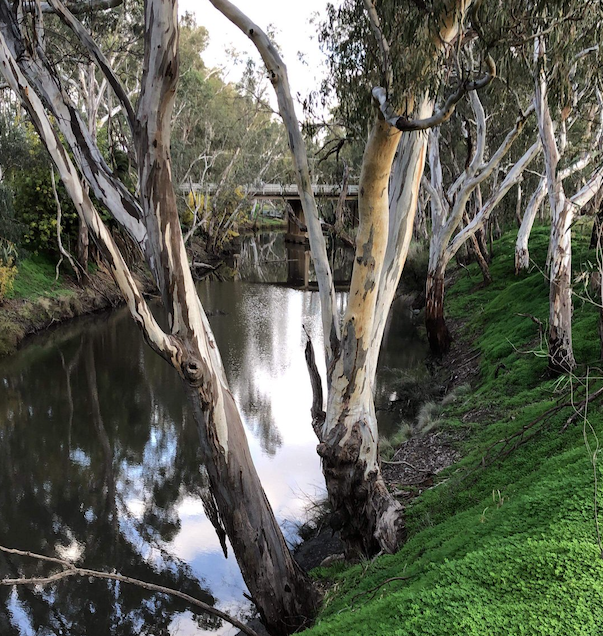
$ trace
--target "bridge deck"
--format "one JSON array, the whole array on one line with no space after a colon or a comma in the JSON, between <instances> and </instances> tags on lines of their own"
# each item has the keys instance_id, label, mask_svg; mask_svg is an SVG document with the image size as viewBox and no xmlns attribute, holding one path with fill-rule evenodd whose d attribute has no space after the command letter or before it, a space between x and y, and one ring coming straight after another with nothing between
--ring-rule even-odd
<instances>
[{"instance_id":1,"label":"bridge deck","mask_svg":"<svg viewBox=\"0 0 603 636\"><path fill-rule=\"evenodd\" d=\"M297 185L293 184L264 184L260 186L249 186L241 188L249 198L266 199L276 198L293 199L299 199L299 195ZM317 184L312 184L314 196L320 198L339 198L341 191L341 185ZM196 183L190 184L181 184L180 189L185 192L189 191L215 193L217 186L213 184L204 185ZM356 199L358 196L358 185L350 185L347 192L346 199Z\"/></svg>"}]
</instances>

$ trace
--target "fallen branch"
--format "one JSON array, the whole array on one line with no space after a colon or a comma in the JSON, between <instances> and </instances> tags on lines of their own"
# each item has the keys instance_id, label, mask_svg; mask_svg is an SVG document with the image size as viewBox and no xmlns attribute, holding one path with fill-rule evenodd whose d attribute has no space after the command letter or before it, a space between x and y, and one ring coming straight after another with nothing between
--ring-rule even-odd
<instances>
[{"instance_id":1,"label":"fallen branch","mask_svg":"<svg viewBox=\"0 0 603 636\"><path fill-rule=\"evenodd\" d=\"M57 564L66 569L46 577L26 577L11 579L0 579L0 586L27 585L47 585L72 576L90 577L94 578L118 581L138 586L148 590L178 597L210 614L218 617L236 627L249 636L259 636L255 631L237 619L189 595L174 589L150 583L124 575L109 573L78 567L68 561L31 552L0 546L0 552L17 555Z\"/></svg>"},{"instance_id":2,"label":"fallen branch","mask_svg":"<svg viewBox=\"0 0 603 636\"><path fill-rule=\"evenodd\" d=\"M591 402L603 395L603 386L576 404L573 399L557 405L548 409L534 420L527 424L520 430L505 438L499 440L487 447L479 465L475 468L484 468L493 464L498 461L502 461L518 448L544 430L550 424L550 418L566 408L572 407L574 411L571 416L567 419L561 430L562 431L566 430L569 425L574 422L580 417L585 407ZM500 445L502 445L497 454L490 457L490 452ZM530 431L530 435L525 435Z\"/></svg>"},{"instance_id":3,"label":"fallen branch","mask_svg":"<svg viewBox=\"0 0 603 636\"><path fill-rule=\"evenodd\" d=\"M379 589L392 582L399 581L406 581L411 579L417 576L417 573L409 576L403 577L394 577L387 579L378 585L371 589L367 591L363 592L357 594L352 597L351 602L352 603L359 597L365 595L371 594L369 600L373 598L375 594Z\"/></svg>"},{"instance_id":4,"label":"fallen branch","mask_svg":"<svg viewBox=\"0 0 603 636\"><path fill-rule=\"evenodd\" d=\"M433 474L433 470L419 468L404 460L400 460L392 461L382 460L383 464L394 466L395 465L404 465L418 472Z\"/></svg>"}]
</instances>

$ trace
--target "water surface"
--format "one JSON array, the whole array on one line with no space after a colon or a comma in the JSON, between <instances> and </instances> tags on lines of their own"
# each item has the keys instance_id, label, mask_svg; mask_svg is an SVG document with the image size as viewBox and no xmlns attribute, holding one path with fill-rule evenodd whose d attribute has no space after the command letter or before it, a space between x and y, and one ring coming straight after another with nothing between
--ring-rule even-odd
<instances>
[{"instance_id":1,"label":"water surface","mask_svg":"<svg viewBox=\"0 0 603 636\"><path fill-rule=\"evenodd\" d=\"M18 354L0 362L0 535L1 544L70 559L85 567L108 570L179 589L242 617L250 612L241 575L231 552L226 559L202 505L206 481L200 465L197 434L179 378L171 367L150 350L124 308L110 313L81 319L30 340ZM304 250L288 254L280 236L270 235L244 241L239 267L246 281L199 283L199 294L211 321L233 393L242 413L253 459L273 509L290 543L297 541L297 526L309 502L323 495L324 485L309 415L311 391L304 360L304 326L314 339L320 371L324 374L318 294L302 288L312 285L312 271L299 271L300 252L306 266ZM173 598L114 582L73 579L42 588L0 588L0 635L169 635L234 634L236 630L209 616L193 613ZM395 369L423 363L425 347L417 341L408 306L399 305L387 330L377 395L381 401L395 397ZM51 571L41 563L0 555L0 577L18 575L26 563L25 575L40 575ZM343 279L348 255L334 256L337 276ZM340 292L337 300L343 307L346 293Z\"/></svg>"}]
</instances>

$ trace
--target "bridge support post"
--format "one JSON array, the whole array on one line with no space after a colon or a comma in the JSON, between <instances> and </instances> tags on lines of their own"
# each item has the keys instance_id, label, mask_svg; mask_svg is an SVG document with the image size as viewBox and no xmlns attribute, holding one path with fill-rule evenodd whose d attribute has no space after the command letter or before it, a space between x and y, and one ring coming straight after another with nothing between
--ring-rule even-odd
<instances>
[{"instance_id":1,"label":"bridge support post","mask_svg":"<svg viewBox=\"0 0 603 636\"><path fill-rule=\"evenodd\" d=\"M301 243L305 244L308 240L306 224L300 198L291 198L286 200L291 209L288 215L287 233L284 239L288 242Z\"/></svg>"},{"instance_id":2,"label":"bridge support post","mask_svg":"<svg viewBox=\"0 0 603 636\"><path fill-rule=\"evenodd\" d=\"M306 246L298 244L287 247L288 271L287 284L296 287L302 287L306 290L309 285L310 253Z\"/></svg>"}]
</instances>

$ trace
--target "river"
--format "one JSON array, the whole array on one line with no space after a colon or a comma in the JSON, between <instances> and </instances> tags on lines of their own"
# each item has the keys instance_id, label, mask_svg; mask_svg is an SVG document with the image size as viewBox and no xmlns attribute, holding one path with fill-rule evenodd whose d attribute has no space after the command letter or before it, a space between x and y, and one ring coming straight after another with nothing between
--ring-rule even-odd
<instances>
[{"instance_id":1,"label":"river","mask_svg":"<svg viewBox=\"0 0 603 636\"><path fill-rule=\"evenodd\" d=\"M113 571L181 590L244 618L251 612L240 573L230 550L226 559L204 508L205 477L200 465L196 430L177 373L147 347L124 307L109 313L84 317L33 338L14 356L0 362L0 540L3 545L66 558L88 568ZM291 545L298 541L297 525L306 518L309 504L324 495L324 484L310 420L311 390L304 359L304 326L321 354L321 333L318 294L312 290L312 274L304 248L286 252L282 234L272 233L243 239L238 265L242 279L228 282L204 281L198 284L199 295L210 319L234 396L242 412L253 459L277 519ZM1 636L66 635L73 636L101 634L108 636L234 634L237 630L209 616L193 613L175 599L116 582L72 578L46 587L0 588L0 632ZM377 402L395 398L396 370L423 365L426 347L418 340L409 305L398 301L386 333L378 377ZM34 560L0 555L0 577L44 575L53 570ZM332 259L336 282L343 288L352 256L341 249ZM395 424L381 411L380 428L389 429ZM346 291L339 291L338 304L345 306ZM320 369L324 376L322 356L316 355Z\"/></svg>"}]
</instances>

